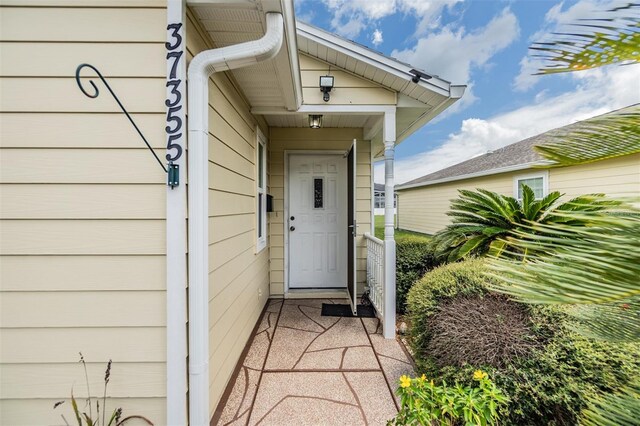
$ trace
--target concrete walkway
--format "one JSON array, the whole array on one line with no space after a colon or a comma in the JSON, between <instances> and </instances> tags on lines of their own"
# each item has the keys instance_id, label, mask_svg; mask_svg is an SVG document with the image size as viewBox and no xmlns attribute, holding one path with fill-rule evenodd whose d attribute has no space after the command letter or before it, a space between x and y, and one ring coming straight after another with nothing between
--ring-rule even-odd
<instances>
[{"instance_id":1,"label":"concrete walkway","mask_svg":"<svg viewBox=\"0 0 640 426\"><path fill-rule=\"evenodd\" d=\"M322 303L348 303L347 300L290 299L270 301L235 378L232 379L214 416L215 425L383 425L397 413L398 401L392 391L396 389L401 374L413 374L413 367L409 357L399 342L382 338L379 320L371 318L345 318L320 316Z\"/></svg>"}]
</instances>

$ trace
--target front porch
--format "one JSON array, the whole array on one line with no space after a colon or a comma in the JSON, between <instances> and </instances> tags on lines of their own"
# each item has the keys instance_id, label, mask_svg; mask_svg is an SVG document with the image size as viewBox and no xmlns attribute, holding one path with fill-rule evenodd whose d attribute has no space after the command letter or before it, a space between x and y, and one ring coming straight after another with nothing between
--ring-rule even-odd
<instances>
[{"instance_id":1,"label":"front porch","mask_svg":"<svg viewBox=\"0 0 640 426\"><path fill-rule=\"evenodd\" d=\"M413 374L413 364L402 344L397 340L383 338L381 324L377 318L324 317L320 315L322 303L348 303L348 300L326 299L271 299L268 304L241 358L213 417L212 425L315 425L352 424L373 425L384 424L396 414L399 402L393 393L402 374Z\"/></svg>"}]
</instances>

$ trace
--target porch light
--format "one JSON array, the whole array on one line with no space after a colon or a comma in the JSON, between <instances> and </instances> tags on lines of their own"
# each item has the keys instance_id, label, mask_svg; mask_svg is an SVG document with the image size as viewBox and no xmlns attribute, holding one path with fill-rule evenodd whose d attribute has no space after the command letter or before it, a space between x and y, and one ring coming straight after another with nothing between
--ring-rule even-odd
<instances>
[{"instance_id":1,"label":"porch light","mask_svg":"<svg viewBox=\"0 0 640 426\"><path fill-rule=\"evenodd\" d=\"M309 127L313 129L318 129L322 127L322 122L323 116L321 115L309 115Z\"/></svg>"},{"instance_id":2,"label":"porch light","mask_svg":"<svg viewBox=\"0 0 640 426\"><path fill-rule=\"evenodd\" d=\"M320 89L323 94L323 101L328 102L330 98L329 92L331 91L334 85L334 77L329 75L324 75L326 76L320 76Z\"/></svg>"}]
</instances>

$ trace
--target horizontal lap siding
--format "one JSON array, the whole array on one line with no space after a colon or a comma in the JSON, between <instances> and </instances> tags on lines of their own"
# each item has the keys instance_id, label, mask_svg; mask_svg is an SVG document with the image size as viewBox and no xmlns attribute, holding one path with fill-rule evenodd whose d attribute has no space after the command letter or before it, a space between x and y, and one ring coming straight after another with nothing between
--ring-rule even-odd
<instances>
[{"instance_id":1,"label":"horizontal lap siding","mask_svg":"<svg viewBox=\"0 0 640 426\"><path fill-rule=\"evenodd\" d=\"M513 192L513 174L507 173L486 177L452 182L412 189L398 191L399 195L398 208L398 227L402 229L430 234L437 232L450 223L450 218L446 214L449 210L451 200L458 197L458 189L467 189L471 190L482 188L511 196Z\"/></svg>"},{"instance_id":2,"label":"horizontal lap siding","mask_svg":"<svg viewBox=\"0 0 640 426\"><path fill-rule=\"evenodd\" d=\"M619 197L640 196L640 154L628 156L578 166L549 169L549 191L558 191L565 194L567 198L590 193L604 193L610 196Z\"/></svg>"},{"instance_id":3,"label":"horizontal lap siding","mask_svg":"<svg viewBox=\"0 0 640 426\"><path fill-rule=\"evenodd\" d=\"M452 182L399 191L399 228L432 234L442 229L451 222L446 214L450 206L450 200L458 197L457 189L474 189L481 188L514 197L514 177L534 173L543 169L526 170ZM601 193L615 197L640 197L640 154L634 155L582 165L547 169L549 174L549 191L559 191L565 200L581 195L593 193Z\"/></svg>"},{"instance_id":4,"label":"horizontal lap siding","mask_svg":"<svg viewBox=\"0 0 640 426\"><path fill-rule=\"evenodd\" d=\"M268 297L269 261L268 248L256 255L256 184L255 180L256 142L256 119L251 115L249 106L226 74L214 74L209 81L209 223L209 333L210 409L212 415L222 395L243 349ZM189 13L188 17L187 38L188 60L204 49L210 48L207 36L202 33Z\"/></svg>"},{"instance_id":5,"label":"horizontal lap siding","mask_svg":"<svg viewBox=\"0 0 640 426\"><path fill-rule=\"evenodd\" d=\"M357 279L361 291L366 280L366 245L362 236L366 232L370 232L371 226L371 166L370 143L362 140L362 129L318 129L272 128L269 151L270 159L269 165L271 181L271 193L274 197L274 212L269 213L270 223L271 265L271 295L284 295L284 271L285 267L284 232L285 222L284 218L285 170L285 150L310 150L314 151L331 150L338 150L345 151L349 149L354 139L358 139L357 152L357 175L356 184L357 188L356 217L358 226Z\"/></svg>"},{"instance_id":6,"label":"horizontal lap siding","mask_svg":"<svg viewBox=\"0 0 640 426\"><path fill-rule=\"evenodd\" d=\"M108 407L122 406L126 414L142 414L158 424L164 424L166 406L165 175L100 81L95 80L101 92L97 99L89 99L78 90L74 76L78 64L88 62L99 68L161 158L164 154L165 42L166 12L162 1L107 2L96 0L83 2L27 1L21 2L3 1L0 12L0 99L0 283L0 341L0 425L62 424L60 413L70 416L68 404L53 412L51 402L68 398L72 385L77 396L84 396L83 371L77 362L79 350L87 358L92 391L99 394L107 359L114 360L108 394L116 399Z\"/></svg>"},{"instance_id":7,"label":"horizontal lap siding","mask_svg":"<svg viewBox=\"0 0 640 426\"><path fill-rule=\"evenodd\" d=\"M397 100L396 93L368 80L363 79L341 70L336 70L335 65L330 71L330 65L300 53L300 62L303 96L305 104L324 104L323 95L318 89L320 75L330 74L334 76L334 87L330 93L332 105L395 105Z\"/></svg>"}]
</instances>

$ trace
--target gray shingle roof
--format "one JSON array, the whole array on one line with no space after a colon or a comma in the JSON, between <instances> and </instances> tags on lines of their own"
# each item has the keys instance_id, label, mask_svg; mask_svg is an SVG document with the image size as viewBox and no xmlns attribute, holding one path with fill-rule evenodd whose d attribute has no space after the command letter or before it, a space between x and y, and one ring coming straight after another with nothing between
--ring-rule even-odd
<instances>
[{"instance_id":1,"label":"gray shingle roof","mask_svg":"<svg viewBox=\"0 0 640 426\"><path fill-rule=\"evenodd\" d=\"M402 189L402 187L411 185L418 186L445 179L454 181L456 177L462 178L468 175L537 162L544 159L534 151L533 147L537 145L543 145L551 140L552 137L558 134L578 129L582 125L583 121L579 121L517 142L446 168L399 185L397 189ZM618 112L635 107L637 105L633 105L613 112Z\"/></svg>"}]
</instances>

